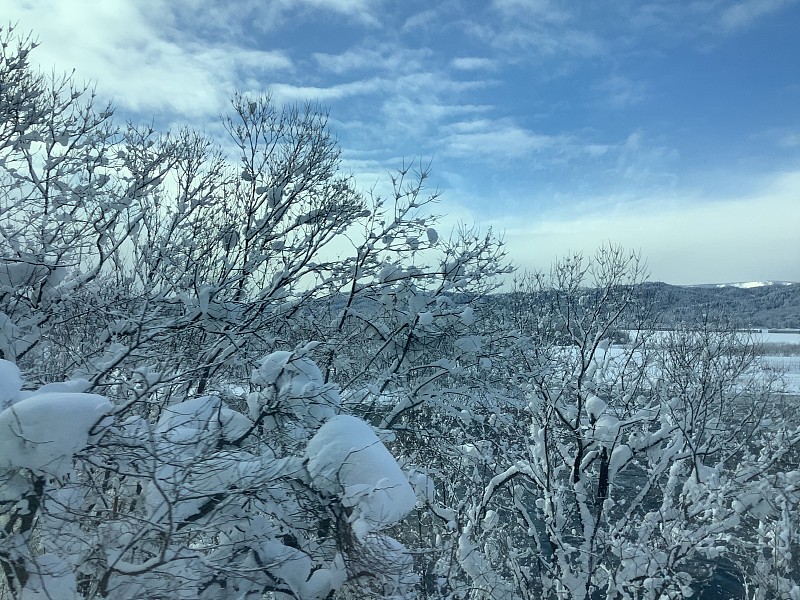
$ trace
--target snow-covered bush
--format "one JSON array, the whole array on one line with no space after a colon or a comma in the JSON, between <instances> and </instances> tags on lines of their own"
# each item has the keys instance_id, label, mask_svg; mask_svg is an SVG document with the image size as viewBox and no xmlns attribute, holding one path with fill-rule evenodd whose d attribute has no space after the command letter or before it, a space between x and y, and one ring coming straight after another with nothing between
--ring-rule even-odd
<instances>
[{"instance_id":1,"label":"snow-covered bush","mask_svg":"<svg viewBox=\"0 0 800 600\"><path fill-rule=\"evenodd\" d=\"M155 424L137 416L128 417L100 395L63 391L52 385L32 393L22 392L13 381L2 388L3 395L19 398L0 413L0 478L5 519L4 545L0 555L10 596L69 598L114 597L218 598L228 589L239 597L259 597L268 590L302 598L323 598L364 571L385 590L401 596L416 582L404 546L384 533L414 508L416 496L402 471L368 424L355 417L334 414L338 398L335 388L323 384L319 370L309 359L277 353L266 357L252 377L256 384L264 383L265 368L286 384L281 394L286 403L303 403L310 388L323 389L335 407L321 425L308 412L297 419L317 431L292 454L271 440L277 422L265 418L271 412L266 404L245 416L214 396L198 397L164 408ZM3 372L13 372L13 366L3 360Z\"/></svg>"},{"instance_id":2,"label":"snow-covered bush","mask_svg":"<svg viewBox=\"0 0 800 600\"><path fill-rule=\"evenodd\" d=\"M734 566L744 585L755 597L784 598L796 593L797 571L792 562L799 547L793 510L799 499L793 458L800 447L800 428L781 414L773 378L759 369L757 347L741 333L709 322L706 327L667 332L653 330L647 288L639 285L643 273L638 257L609 246L589 261L577 255L555 264L551 273L535 275L521 292L503 298L512 305L491 313L505 322L509 335L508 360L498 363L512 419L472 431L470 443L462 448L451 486L437 495L443 532L453 530L450 558L436 566L443 576L438 595L471 593L483 598L680 598L698 592L721 559ZM616 346L609 337L618 328L629 332L625 346Z\"/></svg>"}]
</instances>

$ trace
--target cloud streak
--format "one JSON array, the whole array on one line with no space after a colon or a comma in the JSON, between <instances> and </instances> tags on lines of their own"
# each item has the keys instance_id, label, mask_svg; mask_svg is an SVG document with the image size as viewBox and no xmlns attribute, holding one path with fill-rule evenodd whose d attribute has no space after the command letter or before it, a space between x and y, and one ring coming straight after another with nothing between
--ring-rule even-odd
<instances>
[{"instance_id":1,"label":"cloud streak","mask_svg":"<svg viewBox=\"0 0 800 600\"><path fill-rule=\"evenodd\" d=\"M459 57L452 59L451 65L454 69L462 71L495 70L498 66L498 62L492 59L483 57Z\"/></svg>"},{"instance_id":2,"label":"cloud streak","mask_svg":"<svg viewBox=\"0 0 800 600\"><path fill-rule=\"evenodd\" d=\"M475 160L504 160L508 158L517 158L551 149L568 141L564 137L539 134L519 126L508 120L478 119L453 123L442 127L444 135L441 139L441 145L444 153L452 156L465 157Z\"/></svg>"},{"instance_id":3,"label":"cloud streak","mask_svg":"<svg viewBox=\"0 0 800 600\"><path fill-rule=\"evenodd\" d=\"M216 116L224 108L231 93L242 80L292 70L292 60L282 51L249 49L228 43L208 44L189 39L171 39L169 27L160 27L134 2L97 3L80 0L67 2L51 2L45 11L15 8L8 17L18 20L22 27L31 26L44 41L36 54L43 70L49 70L52 64L57 70L68 72L77 67L77 77L100 83L101 94L112 98L117 106L146 115L168 113L189 120ZM65 35L72 39L76 31L80 31L80 43L66 43Z\"/></svg>"},{"instance_id":4,"label":"cloud streak","mask_svg":"<svg viewBox=\"0 0 800 600\"><path fill-rule=\"evenodd\" d=\"M746 0L734 4L724 9L720 16L720 22L723 29L727 32L731 32L746 28L752 25L754 22L763 17L777 12L789 4L791 0Z\"/></svg>"},{"instance_id":5,"label":"cloud streak","mask_svg":"<svg viewBox=\"0 0 800 600\"><path fill-rule=\"evenodd\" d=\"M665 197L652 199L643 205L633 206L626 202L606 211L589 213L576 219L574 215L532 216L512 222L499 220L493 225L504 232L510 254L523 258L521 266L530 269L546 269L555 257L578 251L590 254L601 245L610 241L642 252L656 278L672 283L687 284L786 278L800 280L800 266L797 261L800 245L796 233L800 227L800 212L796 211L797 191L800 187L800 171L782 173L766 184L762 192L745 197L689 202L685 198ZM597 201L587 201L586 205L597 205Z\"/></svg>"}]
</instances>

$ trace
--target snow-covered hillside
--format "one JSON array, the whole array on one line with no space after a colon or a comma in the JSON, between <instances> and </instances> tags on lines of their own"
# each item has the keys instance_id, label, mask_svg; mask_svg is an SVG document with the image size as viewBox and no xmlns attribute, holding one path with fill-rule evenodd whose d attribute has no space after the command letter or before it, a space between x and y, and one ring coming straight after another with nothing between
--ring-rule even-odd
<instances>
[{"instance_id":1,"label":"snow-covered hillside","mask_svg":"<svg viewBox=\"0 0 800 600\"><path fill-rule=\"evenodd\" d=\"M733 287L741 289L745 289L775 286L781 286L796 285L798 282L782 281L750 281L746 282L730 282L726 283L704 284L693 285L687 287L703 287L720 288Z\"/></svg>"}]
</instances>

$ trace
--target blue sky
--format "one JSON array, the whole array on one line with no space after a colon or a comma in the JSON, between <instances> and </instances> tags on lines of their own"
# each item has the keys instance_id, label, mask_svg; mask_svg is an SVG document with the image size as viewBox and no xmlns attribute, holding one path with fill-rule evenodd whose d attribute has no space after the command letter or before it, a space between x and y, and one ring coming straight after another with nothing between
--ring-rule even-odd
<instances>
[{"instance_id":1,"label":"blue sky","mask_svg":"<svg viewBox=\"0 0 800 600\"><path fill-rule=\"evenodd\" d=\"M524 268L546 268L554 258L572 250L589 253L608 240L642 252L650 265L651 279L677 283L800 279L800 9L800 0L601 1L497 0L490 1L288 0L13 0L3 16L39 37L38 61L45 69L76 70L78 77L94 81L102 96L113 99L119 117L166 127L190 124L216 134L231 91L271 92L277 102L317 100L330 111L331 125L341 142L345 166L364 187L383 186L389 171L410 160L432 161L431 185L442 189L446 228L462 221L502 233L513 261Z\"/></svg>"}]
</instances>

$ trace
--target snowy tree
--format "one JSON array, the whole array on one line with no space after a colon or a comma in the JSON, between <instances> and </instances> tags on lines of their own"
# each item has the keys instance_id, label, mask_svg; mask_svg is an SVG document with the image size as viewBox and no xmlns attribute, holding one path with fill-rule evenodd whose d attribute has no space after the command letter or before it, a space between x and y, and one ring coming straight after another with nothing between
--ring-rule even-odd
<instances>
[{"instance_id":1,"label":"snowy tree","mask_svg":"<svg viewBox=\"0 0 800 600\"><path fill-rule=\"evenodd\" d=\"M466 229L450 239L439 234L427 210L437 195L425 193L426 172L402 168L387 199L357 192L351 178L340 174L338 149L318 108L276 107L268 97L235 96L226 127L239 154L233 162L211 140L190 131L162 135L150 129L114 126L110 107L97 110L93 92L66 78L37 75L27 61L36 44L6 29L0 65L0 203L2 250L0 261L0 348L2 352L0 500L2 594L14 598L54 597L255 598L267 594L316 599L330 595L413 597L417 578L405 545L389 532L414 506L417 496L382 440L406 415L446 404L432 389L456 372L452 343L442 343L450 331L474 324L469 302L492 287L492 275L506 271L499 242ZM477 361L473 345L458 354L464 360ZM351 254L332 243L350 239Z\"/></svg>"},{"instance_id":2,"label":"snowy tree","mask_svg":"<svg viewBox=\"0 0 800 600\"><path fill-rule=\"evenodd\" d=\"M682 598L695 592L720 560L731 561L756 597L784 597L797 592L796 570L789 566L797 548L796 526L789 513L797 501L796 471L788 468L800 442L798 426L778 413L774 382L758 368L758 349L744 334L709 323L705 327L668 332L654 331L639 258L608 246L589 261L577 254L558 262L549 274L535 274L512 296L505 311L495 310L515 333L503 368L510 419L465 447L450 494L463 500L436 509L457 534L447 566L450 590L486 598ZM613 343L614 336L627 339L624 344Z\"/></svg>"}]
</instances>

